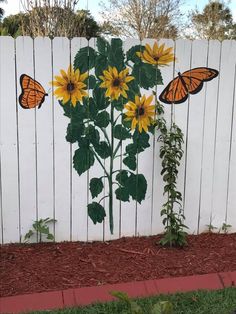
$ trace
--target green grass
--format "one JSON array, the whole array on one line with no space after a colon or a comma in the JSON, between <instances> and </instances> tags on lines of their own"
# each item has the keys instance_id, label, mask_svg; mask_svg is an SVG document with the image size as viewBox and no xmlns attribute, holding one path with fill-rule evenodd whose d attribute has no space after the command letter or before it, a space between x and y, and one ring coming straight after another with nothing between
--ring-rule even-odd
<instances>
[{"instance_id":1,"label":"green grass","mask_svg":"<svg viewBox=\"0 0 236 314\"><path fill-rule=\"evenodd\" d=\"M229 314L233 313L236 309L236 288L228 288L223 290L213 291L203 291L193 292L182 294L164 295L152 297L148 298L138 299L138 304L144 309L143 313L147 314L150 313L150 307L159 301L163 301L168 300L174 305L174 314ZM55 311L33 312L31 314L41 313L64 314L108 314L121 314L130 313L128 309L124 303L118 301L116 302L100 303L81 308L77 308L60 310Z\"/></svg>"}]
</instances>

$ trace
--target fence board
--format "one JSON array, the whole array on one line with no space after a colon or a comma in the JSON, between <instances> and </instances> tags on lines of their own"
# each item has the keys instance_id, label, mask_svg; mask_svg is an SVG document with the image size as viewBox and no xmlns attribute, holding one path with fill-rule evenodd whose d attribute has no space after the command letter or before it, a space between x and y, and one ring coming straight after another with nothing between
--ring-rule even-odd
<instances>
[{"instance_id":1,"label":"fence board","mask_svg":"<svg viewBox=\"0 0 236 314\"><path fill-rule=\"evenodd\" d=\"M38 212L36 190L37 192L36 163L36 146L37 144L35 140L35 110L28 110L20 107L19 103L17 103L18 109L18 120L19 142L19 167L20 175L19 179L20 185L20 195L21 217L21 233L23 237L26 234L32 226L32 224L37 218ZM18 37L16 40L16 60L17 82L17 94L18 98L21 92L19 79L22 74L26 74L34 78L34 58L33 51L34 53L33 40L29 37Z\"/></svg>"},{"instance_id":2,"label":"fence board","mask_svg":"<svg viewBox=\"0 0 236 314\"><path fill-rule=\"evenodd\" d=\"M51 40L48 38L37 37L34 42L35 62L35 79L41 83L49 95L45 97L45 101L40 109L35 110L36 117L37 151L37 187L38 219L53 218L54 202L54 192L53 183L54 179L53 166L54 166L53 159L53 107L51 93L49 93L49 83L52 79L52 61ZM52 233L53 224L50 224L50 230ZM46 181L48 185L44 185Z\"/></svg>"},{"instance_id":3,"label":"fence board","mask_svg":"<svg viewBox=\"0 0 236 314\"><path fill-rule=\"evenodd\" d=\"M236 182L235 184L236 172L236 61L235 63L235 67L234 88L234 93L233 98L234 100L232 112L232 117L230 143L229 164L228 173L228 190L227 194L226 215L226 223L232 227L228 230L235 233L236 229L236 197L235 188Z\"/></svg>"},{"instance_id":4,"label":"fence board","mask_svg":"<svg viewBox=\"0 0 236 314\"><path fill-rule=\"evenodd\" d=\"M214 180L213 184L212 205L212 215L211 224L219 229L225 221L227 199L228 179L228 167L230 147L230 136L231 128L232 110L234 86L234 66L236 59L236 41L224 41L222 44L222 50L220 76L219 95L218 111L216 127L216 139L215 146L214 169L213 176Z\"/></svg>"},{"instance_id":5,"label":"fence board","mask_svg":"<svg viewBox=\"0 0 236 314\"><path fill-rule=\"evenodd\" d=\"M9 37L0 37L0 67L1 71L0 76L0 142L1 192L1 201L3 222L2 223L3 228L1 235L1 237L3 232L3 239L0 239L1 242L20 242L20 219L18 173L18 158L17 127L16 104L16 92L15 61L15 51L13 38Z\"/></svg>"},{"instance_id":6,"label":"fence board","mask_svg":"<svg viewBox=\"0 0 236 314\"><path fill-rule=\"evenodd\" d=\"M55 237L57 241L69 240L71 237L71 168L71 154L70 145L66 142L65 138L67 127L69 122L68 118L63 115L63 108L61 108L56 98L54 98L54 130L55 138L54 136L55 150L55 217L57 221L55 225ZM69 41L67 38L59 37L53 39L53 76L60 75L60 70L62 69L67 71L70 63L70 52Z\"/></svg>"},{"instance_id":7,"label":"fence board","mask_svg":"<svg viewBox=\"0 0 236 314\"><path fill-rule=\"evenodd\" d=\"M163 232L163 227L162 222L163 218L161 217L160 212L164 203L166 199L163 195L164 187L164 183L161 174L161 160L159 156L160 146L161 148L161 143L157 142L158 136L161 134L157 131L154 138L153 147L153 157L154 161L153 164L152 193L153 205L152 205L151 234L157 234ZM161 72L163 80L163 85L157 87L157 95L159 95L167 84L174 78L174 61L167 66L161 68ZM164 115L165 119L169 122L171 117L171 105L164 105L165 114ZM173 53L175 49L175 44L173 40L161 40L159 44L165 43L166 47L173 47Z\"/></svg>"},{"instance_id":8,"label":"fence board","mask_svg":"<svg viewBox=\"0 0 236 314\"><path fill-rule=\"evenodd\" d=\"M183 200L183 205L184 207L185 191L185 169L186 163L187 145L188 123L188 117L189 103L187 100L185 103L174 105L174 119L176 123L181 129L184 135L184 143L183 147L184 153L179 169L177 188L182 194ZM175 68L175 72L174 76L176 76L178 72L183 73L191 68L192 48L192 42L188 40L183 40L181 39L176 41L175 52L176 57Z\"/></svg>"},{"instance_id":9,"label":"fence board","mask_svg":"<svg viewBox=\"0 0 236 314\"><path fill-rule=\"evenodd\" d=\"M198 232L200 233L207 230L207 226L210 222L212 195L213 177L214 151L214 142L216 121L217 115L218 93L218 89L220 77L218 76L217 78L206 84L205 114L204 118L204 126L203 143L202 150L201 173L201 180L200 184L201 186L199 200L199 210L200 214L198 224ZM218 41L209 41L208 56L208 67L213 68L220 71L221 47L221 43Z\"/></svg>"},{"instance_id":10,"label":"fence board","mask_svg":"<svg viewBox=\"0 0 236 314\"><path fill-rule=\"evenodd\" d=\"M189 96L188 134L187 138L186 167L185 197L184 210L186 219L188 222L189 231L195 233L197 232L198 227L199 205L201 175L202 142L204 129L203 125L206 88L206 83L198 94ZM200 41L194 41L192 45L192 57L191 68L194 68L207 65L208 42L205 39ZM195 166L191 167L193 163Z\"/></svg>"}]
</instances>

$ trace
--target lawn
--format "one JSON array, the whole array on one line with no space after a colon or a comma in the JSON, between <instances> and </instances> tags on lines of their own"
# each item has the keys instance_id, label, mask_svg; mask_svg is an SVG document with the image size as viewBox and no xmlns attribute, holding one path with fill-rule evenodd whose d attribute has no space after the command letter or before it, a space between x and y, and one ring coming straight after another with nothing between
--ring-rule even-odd
<instances>
[{"instance_id":1,"label":"lawn","mask_svg":"<svg viewBox=\"0 0 236 314\"><path fill-rule=\"evenodd\" d=\"M215 291L203 291L193 292L182 294L181 293L170 295L166 295L156 296L148 298L138 299L138 304L144 309L143 314L150 314L150 309L152 305L159 301L169 300L174 306L174 314L231 314L235 313L236 309L236 288L227 288L227 289ZM107 314L130 313L127 306L121 302L110 302L108 303L100 303L81 308L66 309L57 311L33 312L31 314L41 313L64 314Z\"/></svg>"}]
</instances>

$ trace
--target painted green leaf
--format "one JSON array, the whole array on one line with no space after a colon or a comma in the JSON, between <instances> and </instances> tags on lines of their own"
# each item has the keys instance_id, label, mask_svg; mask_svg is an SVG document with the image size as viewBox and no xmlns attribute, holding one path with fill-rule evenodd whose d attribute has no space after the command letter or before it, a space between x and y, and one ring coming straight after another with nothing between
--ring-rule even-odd
<instances>
[{"instance_id":1,"label":"painted green leaf","mask_svg":"<svg viewBox=\"0 0 236 314\"><path fill-rule=\"evenodd\" d=\"M102 110L106 109L109 105L110 104L108 98L105 97L105 90L99 87L100 84L97 84L94 89L93 92L93 96L96 104L96 108L97 106L98 110Z\"/></svg>"},{"instance_id":2,"label":"painted green leaf","mask_svg":"<svg viewBox=\"0 0 236 314\"><path fill-rule=\"evenodd\" d=\"M96 80L95 76L91 75L83 82L87 85L88 90L89 89L93 89L94 88L96 84Z\"/></svg>"},{"instance_id":3,"label":"painted green leaf","mask_svg":"<svg viewBox=\"0 0 236 314\"><path fill-rule=\"evenodd\" d=\"M113 38L112 40L111 38L111 47L108 56L108 62L110 66L115 67L116 67L118 71L120 71L125 68L124 61L124 55L122 46L123 44L121 39L117 38Z\"/></svg>"},{"instance_id":4,"label":"painted green leaf","mask_svg":"<svg viewBox=\"0 0 236 314\"><path fill-rule=\"evenodd\" d=\"M141 132L141 133L136 130L135 131L133 135L134 144L135 142L139 148L144 148L144 149L149 147L150 146L149 141L150 136L145 132Z\"/></svg>"},{"instance_id":5,"label":"painted green leaf","mask_svg":"<svg viewBox=\"0 0 236 314\"><path fill-rule=\"evenodd\" d=\"M140 90L138 85L137 80L132 80L132 81L128 83L129 90L127 92L128 98L130 101L134 101L135 100L135 96L138 95L140 96ZM128 101L124 102L125 103Z\"/></svg>"},{"instance_id":6,"label":"painted green leaf","mask_svg":"<svg viewBox=\"0 0 236 314\"><path fill-rule=\"evenodd\" d=\"M86 108L86 112L87 116L85 117L91 118L89 119L94 120L96 117L98 113L98 109L94 100L91 96L89 99L87 97L87 102L85 103L84 101L84 105Z\"/></svg>"},{"instance_id":7,"label":"painted green leaf","mask_svg":"<svg viewBox=\"0 0 236 314\"><path fill-rule=\"evenodd\" d=\"M131 136L131 135L129 131L121 125L116 125L114 129L114 137L120 140L124 140L132 137Z\"/></svg>"},{"instance_id":8,"label":"painted green leaf","mask_svg":"<svg viewBox=\"0 0 236 314\"><path fill-rule=\"evenodd\" d=\"M138 58L137 52L143 52L145 48L145 47L141 45L137 45L135 46L134 46L128 50L126 54L127 58L127 61L131 60L134 63L140 63L141 61L139 56Z\"/></svg>"},{"instance_id":9,"label":"painted green leaf","mask_svg":"<svg viewBox=\"0 0 236 314\"><path fill-rule=\"evenodd\" d=\"M110 120L110 116L108 112L104 111L103 111L99 113L96 118L95 123L94 121L95 125L96 125L101 128L106 128L109 124Z\"/></svg>"},{"instance_id":10,"label":"painted green leaf","mask_svg":"<svg viewBox=\"0 0 236 314\"><path fill-rule=\"evenodd\" d=\"M108 142L102 141L97 145L94 145L95 150L99 156L103 159L104 159L108 158L111 154L111 150L107 143Z\"/></svg>"},{"instance_id":11,"label":"painted green leaf","mask_svg":"<svg viewBox=\"0 0 236 314\"><path fill-rule=\"evenodd\" d=\"M66 140L71 143L74 143L79 140L79 138L83 135L84 129L84 124L77 122L79 123L69 123L67 129Z\"/></svg>"},{"instance_id":12,"label":"painted green leaf","mask_svg":"<svg viewBox=\"0 0 236 314\"><path fill-rule=\"evenodd\" d=\"M137 166L136 161L136 155L129 155L123 159L123 163L130 169L134 171L135 171Z\"/></svg>"},{"instance_id":13,"label":"painted green leaf","mask_svg":"<svg viewBox=\"0 0 236 314\"><path fill-rule=\"evenodd\" d=\"M125 187L118 187L115 191L116 197L117 199L125 202L129 201L129 193Z\"/></svg>"},{"instance_id":14,"label":"painted green leaf","mask_svg":"<svg viewBox=\"0 0 236 314\"><path fill-rule=\"evenodd\" d=\"M92 197L93 198L97 197L102 191L104 187L103 183L102 178L92 178L90 181L90 190Z\"/></svg>"},{"instance_id":15,"label":"painted green leaf","mask_svg":"<svg viewBox=\"0 0 236 314\"><path fill-rule=\"evenodd\" d=\"M75 169L78 173L80 175L89 169L94 163L94 157L93 153L89 148L87 149L83 147L81 147L75 151L73 159L73 165Z\"/></svg>"},{"instance_id":16,"label":"painted green leaf","mask_svg":"<svg viewBox=\"0 0 236 314\"><path fill-rule=\"evenodd\" d=\"M155 68L153 65L145 63L141 63L139 64L135 64L133 68L132 74L136 79L140 87L147 89L154 87L156 85L164 84L163 83L162 78L160 70Z\"/></svg>"},{"instance_id":17,"label":"painted green leaf","mask_svg":"<svg viewBox=\"0 0 236 314\"><path fill-rule=\"evenodd\" d=\"M99 53L102 55L108 56L107 55L109 48L109 44L104 38L100 37L98 37L96 43L97 48Z\"/></svg>"},{"instance_id":18,"label":"painted green leaf","mask_svg":"<svg viewBox=\"0 0 236 314\"><path fill-rule=\"evenodd\" d=\"M132 155L136 155L136 154L144 151L144 150L140 145L139 146L137 142L129 144L126 147L126 153Z\"/></svg>"},{"instance_id":19,"label":"painted green leaf","mask_svg":"<svg viewBox=\"0 0 236 314\"><path fill-rule=\"evenodd\" d=\"M138 175L131 174L126 182L126 183L125 187L127 188L129 193L135 201L136 199L137 201L137 202L141 203L141 201L145 199L145 197L147 189L147 182L145 178L142 174L136 174Z\"/></svg>"},{"instance_id":20,"label":"painted green leaf","mask_svg":"<svg viewBox=\"0 0 236 314\"><path fill-rule=\"evenodd\" d=\"M93 48L89 47L83 47L85 48L81 48L76 55L74 61L74 70L79 69L81 73L87 72L88 70L93 68L95 65L96 52Z\"/></svg>"},{"instance_id":21,"label":"painted green leaf","mask_svg":"<svg viewBox=\"0 0 236 314\"><path fill-rule=\"evenodd\" d=\"M91 219L95 225L97 223L102 223L104 219L106 216L106 214L103 206L96 202L91 202L93 203L88 204L88 214Z\"/></svg>"},{"instance_id":22,"label":"painted green leaf","mask_svg":"<svg viewBox=\"0 0 236 314\"><path fill-rule=\"evenodd\" d=\"M127 103L127 100L125 99L121 96L118 100L112 100L112 106L113 106L117 109L115 110L122 111L124 108L124 104Z\"/></svg>"},{"instance_id":23,"label":"painted green leaf","mask_svg":"<svg viewBox=\"0 0 236 314\"><path fill-rule=\"evenodd\" d=\"M96 130L94 126L91 123L89 126L85 128L85 133L84 131L87 140L94 145L97 145L98 144L100 140L100 136L98 130Z\"/></svg>"},{"instance_id":24,"label":"painted green leaf","mask_svg":"<svg viewBox=\"0 0 236 314\"><path fill-rule=\"evenodd\" d=\"M103 71L107 69L108 67L108 60L107 56L103 55L98 55L96 56L95 65L95 73L98 78L101 75L103 75Z\"/></svg>"},{"instance_id":25,"label":"painted green leaf","mask_svg":"<svg viewBox=\"0 0 236 314\"><path fill-rule=\"evenodd\" d=\"M86 110L84 106L78 103L75 107L70 104L70 102L63 104L60 100L59 102L64 111L64 115L75 122L75 123L78 121L83 121L83 120L86 116ZM85 102L87 99L88 98L84 98Z\"/></svg>"},{"instance_id":26,"label":"painted green leaf","mask_svg":"<svg viewBox=\"0 0 236 314\"><path fill-rule=\"evenodd\" d=\"M116 176L116 180L119 181L117 182L124 186L128 179L128 172L125 170L120 170Z\"/></svg>"}]
</instances>

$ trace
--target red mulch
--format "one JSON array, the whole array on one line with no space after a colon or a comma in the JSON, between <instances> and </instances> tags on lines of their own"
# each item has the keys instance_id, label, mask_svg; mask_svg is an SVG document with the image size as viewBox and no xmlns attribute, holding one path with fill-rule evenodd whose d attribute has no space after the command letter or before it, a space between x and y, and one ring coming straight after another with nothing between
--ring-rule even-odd
<instances>
[{"instance_id":1,"label":"red mulch","mask_svg":"<svg viewBox=\"0 0 236 314\"><path fill-rule=\"evenodd\" d=\"M54 290L59 290L84 286L91 286L109 283L127 282L137 280L141 280L192 275L236 270L236 234L214 234L208 233L195 236L188 235L188 246L183 249L177 249L163 248L155 243L161 238L157 236L134 238L124 238L110 242L83 243L79 242L48 243L34 244L17 244L3 245L0 249L0 296L6 296Z\"/></svg>"}]
</instances>

